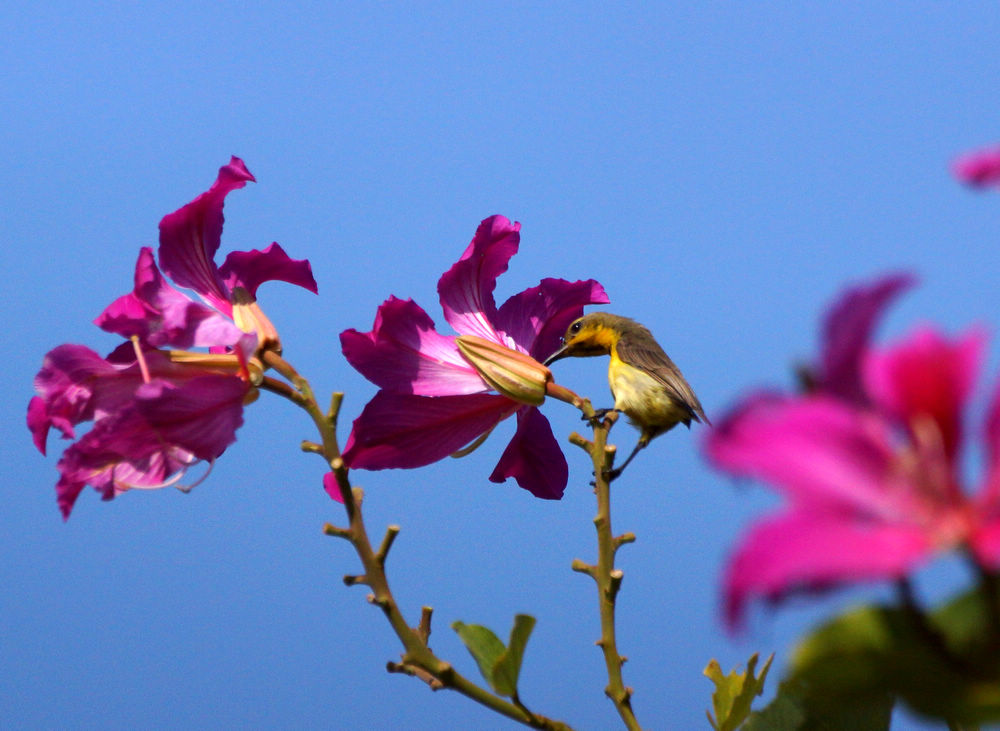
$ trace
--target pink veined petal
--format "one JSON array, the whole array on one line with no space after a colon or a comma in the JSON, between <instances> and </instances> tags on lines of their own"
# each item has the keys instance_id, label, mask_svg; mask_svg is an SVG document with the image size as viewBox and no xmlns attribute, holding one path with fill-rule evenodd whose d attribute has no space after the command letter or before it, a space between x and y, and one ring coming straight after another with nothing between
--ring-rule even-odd
<instances>
[{"instance_id":1,"label":"pink veined petal","mask_svg":"<svg viewBox=\"0 0 1000 731\"><path fill-rule=\"evenodd\" d=\"M139 411L156 434L159 441L180 446L202 460L211 460L221 455L236 439L235 432L242 425L243 400L248 391L248 384L235 376L207 374L178 385L157 379L141 386L136 390L136 403Z\"/></svg>"},{"instance_id":2,"label":"pink veined petal","mask_svg":"<svg viewBox=\"0 0 1000 731\"><path fill-rule=\"evenodd\" d=\"M37 449L45 456L46 450L47 438L51 423L47 412L47 408L44 400L37 396L33 396L29 402L27 414L27 426L32 435L33 442Z\"/></svg>"},{"instance_id":3,"label":"pink veined petal","mask_svg":"<svg viewBox=\"0 0 1000 731\"><path fill-rule=\"evenodd\" d=\"M339 503L343 503L344 501L337 483L335 476L333 472L328 472L323 477L323 484L324 490L330 497L330 498Z\"/></svg>"},{"instance_id":4,"label":"pink veined petal","mask_svg":"<svg viewBox=\"0 0 1000 731\"><path fill-rule=\"evenodd\" d=\"M190 203L163 218L160 224L159 262L162 269L176 284L194 291L226 315L233 314L228 293L213 260L220 245L223 225L223 208L225 197L233 190L244 187L247 181L256 181L242 161L234 155L228 165L223 166L211 188Z\"/></svg>"},{"instance_id":5,"label":"pink veined petal","mask_svg":"<svg viewBox=\"0 0 1000 731\"><path fill-rule=\"evenodd\" d=\"M915 511L914 496L899 484L888 424L874 416L836 400L820 396L792 398L768 394L759 394L744 401L706 435L705 453L717 466L738 476L748 476L767 482L800 504L855 511L859 514L889 520L905 519Z\"/></svg>"},{"instance_id":6,"label":"pink veined petal","mask_svg":"<svg viewBox=\"0 0 1000 731\"><path fill-rule=\"evenodd\" d=\"M155 347L170 346L185 349L193 347L231 347L244 335L232 321L216 310L192 299L171 286L156 268L151 249L142 247L136 266L134 291L117 299L97 317L94 323L103 329L127 337L138 336L146 343Z\"/></svg>"},{"instance_id":7,"label":"pink veined petal","mask_svg":"<svg viewBox=\"0 0 1000 731\"><path fill-rule=\"evenodd\" d=\"M511 338L516 344L536 360L543 361L560 347L561 339L570 323L581 316L585 305L609 303L609 299L603 287L595 280L569 282L563 279L545 278L538 285L512 296L500 307L495 320L496 327Z\"/></svg>"},{"instance_id":8,"label":"pink veined petal","mask_svg":"<svg viewBox=\"0 0 1000 731\"><path fill-rule=\"evenodd\" d=\"M56 486L58 504L65 521L83 488L89 484L102 493L102 498L107 501L129 486L158 485L188 463L190 456L178 447L164 443L132 403L120 411L96 422L93 428L77 442L65 450L57 466L61 476Z\"/></svg>"},{"instance_id":9,"label":"pink veined petal","mask_svg":"<svg viewBox=\"0 0 1000 731\"><path fill-rule=\"evenodd\" d=\"M521 407L517 413L517 430L504 452L489 479L493 482L502 483L509 477L514 477L519 485L538 498L557 500L562 498L568 479L568 464L554 436L547 418L535 407Z\"/></svg>"},{"instance_id":10,"label":"pink veined petal","mask_svg":"<svg viewBox=\"0 0 1000 731\"><path fill-rule=\"evenodd\" d=\"M341 332L342 351L349 363L363 375L381 388L398 393L428 396L459 395L486 392L489 388L478 374L460 354L454 342L454 338L438 334L430 317L413 301L391 297L378 308L372 332L360 333L353 329Z\"/></svg>"},{"instance_id":11,"label":"pink veined petal","mask_svg":"<svg viewBox=\"0 0 1000 731\"><path fill-rule=\"evenodd\" d=\"M61 475L56 487L57 504L64 521L68 520L77 499L87 483L78 473L66 469L66 473ZM65 453L60 461L60 466L66 458Z\"/></svg>"},{"instance_id":12,"label":"pink veined petal","mask_svg":"<svg viewBox=\"0 0 1000 731\"><path fill-rule=\"evenodd\" d=\"M995 146L962 155L952 163L952 172L959 181L974 187L982 188L1000 183L1000 146Z\"/></svg>"},{"instance_id":13,"label":"pink veined petal","mask_svg":"<svg viewBox=\"0 0 1000 731\"><path fill-rule=\"evenodd\" d=\"M961 419L965 404L975 383L986 342L986 333L977 329L952 342L928 327L919 329L898 345L882 351L870 351L864 364L865 383L870 396L879 407L909 427L916 419L929 418L938 426L947 456L954 460L961 442Z\"/></svg>"},{"instance_id":14,"label":"pink veined petal","mask_svg":"<svg viewBox=\"0 0 1000 731\"><path fill-rule=\"evenodd\" d=\"M431 397L393 393L382 390L368 403L355 421L343 454L344 461L351 468L375 470L390 468L414 468L433 463L463 448L516 410L517 404L502 396L490 394Z\"/></svg>"},{"instance_id":15,"label":"pink veined petal","mask_svg":"<svg viewBox=\"0 0 1000 731\"><path fill-rule=\"evenodd\" d=\"M460 259L439 280L438 289L440 300L446 319L458 333L475 335L509 346L497 333L494 324L497 312L493 293L495 289L497 277L507 270L509 260L518 250L520 224L511 222L503 216L494 215L481 222L472 241Z\"/></svg>"},{"instance_id":16,"label":"pink veined petal","mask_svg":"<svg viewBox=\"0 0 1000 731\"><path fill-rule=\"evenodd\" d=\"M932 542L917 526L857 521L838 513L811 513L804 511L792 511L759 522L754 526L731 558L724 578L726 619L730 627L737 628L741 625L747 601L754 595L774 601L795 590L819 590L846 582L895 578L904 575L933 550Z\"/></svg>"},{"instance_id":17,"label":"pink veined petal","mask_svg":"<svg viewBox=\"0 0 1000 731\"><path fill-rule=\"evenodd\" d=\"M38 400L33 399L29 405L28 425L36 445L44 453L45 438L51 426L60 430L65 438L74 438L74 425L93 418L103 402L105 408L109 408L107 401L127 401L127 394L104 393L100 383L114 378L119 372L116 367L85 346L65 344L55 348L45 355L42 366L34 381L35 389L39 395Z\"/></svg>"},{"instance_id":18,"label":"pink veined petal","mask_svg":"<svg viewBox=\"0 0 1000 731\"><path fill-rule=\"evenodd\" d=\"M866 403L862 382L861 365L862 356L868 348L873 330L887 307L899 294L914 284L915 280L910 274L901 273L883 277L870 283L848 289L841 294L824 318L818 378L819 389L826 393L860 404Z\"/></svg>"},{"instance_id":19,"label":"pink veined petal","mask_svg":"<svg viewBox=\"0 0 1000 731\"><path fill-rule=\"evenodd\" d=\"M244 287L255 300L258 286L267 281L284 281L304 288L314 293L319 293L308 260L292 260L277 243L273 243L264 250L234 251L229 254L218 272L230 290L237 286Z\"/></svg>"}]
</instances>

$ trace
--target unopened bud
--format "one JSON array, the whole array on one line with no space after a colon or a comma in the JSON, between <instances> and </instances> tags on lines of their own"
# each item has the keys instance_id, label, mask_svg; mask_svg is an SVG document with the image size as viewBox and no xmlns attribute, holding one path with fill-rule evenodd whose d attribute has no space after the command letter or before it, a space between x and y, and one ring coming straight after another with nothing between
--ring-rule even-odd
<instances>
[{"instance_id":1,"label":"unopened bud","mask_svg":"<svg viewBox=\"0 0 1000 731\"><path fill-rule=\"evenodd\" d=\"M543 404L546 394L546 385L552 378L551 371L541 363L526 354L474 335L461 335L456 338L456 343L461 353L488 385L501 394L521 403L536 406Z\"/></svg>"}]
</instances>

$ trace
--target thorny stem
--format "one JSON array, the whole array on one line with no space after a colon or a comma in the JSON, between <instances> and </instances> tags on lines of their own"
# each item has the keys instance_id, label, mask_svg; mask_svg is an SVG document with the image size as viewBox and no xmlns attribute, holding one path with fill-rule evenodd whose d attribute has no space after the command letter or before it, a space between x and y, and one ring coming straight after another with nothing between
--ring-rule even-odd
<instances>
[{"instance_id":1,"label":"thorny stem","mask_svg":"<svg viewBox=\"0 0 1000 731\"><path fill-rule=\"evenodd\" d=\"M590 402L585 400L579 406L593 426L594 439L590 442L577 434L571 435L570 441L585 450L591 457L594 469L595 485L598 507L594 521L598 539L598 562L593 566L579 560L573 561L572 569L590 575L597 583L602 634L597 643L603 651L609 683L604 691L614 704L626 727L631 730L641 729L631 705L632 689L624 685L621 670L626 658L618 653L615 620L616 597L624 575L622 571L614 567L615 554L620 547L635 540L634 534L626 533L616 537L612 530L610 506L610 484L606 475L612 468L615 454L615 447L607 444L608 434L618 415L614 411L598 421Z\"/></svg>"},{"instance_id":2,"label":"thorny stem","mask_svg":"<svg viewBox=\"0 0 1000 731\"><path fill-rule=\"evenodd\" d=\"M315 450L315 444L307 442L307 451L321 453L333 473L350 522L346 529L327 524L323 529L326 534L344 538L350 542L361 561L364 571L361 575L344 577L347 584L365 584L372 590L367 600L381 609L404 647L401 663L388 662L387 669L391 672L401 672L422 679L433 689L450 688L494 711L530 727L555 731L573 731L567 724L531 712L518 701L513 703L477 685L462 675L449 663L437 657L429 648L431 608L424 606L419 624L414 628L408 624L398 606L389 586L385 565L386 557L399 530L398 526L389 526L378 550L373 549L364 524L361 507L363 494L360 488L351 488L347 468L342 459L336 435L336 425L343 394L334 393L328 412L322 411L308 382L288 363L276 353L268 351L263 354L264 362L291 382L294 389L273 378L265 378L260 387L286 398L305 410L313 420L321 436L321 449Z\"/></svg>"}]
</instances>

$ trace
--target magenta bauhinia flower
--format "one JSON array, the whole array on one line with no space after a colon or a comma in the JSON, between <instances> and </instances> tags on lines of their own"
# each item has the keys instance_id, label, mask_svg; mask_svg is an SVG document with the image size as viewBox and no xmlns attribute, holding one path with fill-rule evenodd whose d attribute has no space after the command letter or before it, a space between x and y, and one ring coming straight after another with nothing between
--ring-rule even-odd
<instances>
[{"instance_id":1,"label":"magenta bauhinia flower","mask_svg":"<svg viewBox=\"0 0 1000 731\"><path fill-rule=\"evenodd\" d=\"M962 182L974 187L980 188L991 187L1000 184L1000 145L970 152L962 155L952 163L952 171L956 178Z\"/></svg>"},{"instance_id":2,"label":"magenta bauhinia flower","mask_svg":"<svg viewBox=\"0 0 1000 731\"><path fill-rule=\"evenodd\" d=\"M563 495L569 470L547 419L537 410L552 374L540 363L557 349L568 324L581 315L585 305L609 302L602 286L594 280L572 282L547 278L496 307L493 294L497 279L518 249L520 225L498 215L484 220L461 258L439 280L438 291L445 317L459 336L438 334L429 315L413 301L391 297L378 308L373 329L365 334L351 329L340 334L344 355L353 366L381 389L356 419L344 452L345 462L354 469L417 468L453 454L487 435L500 421L516 415L516 430L489 479L499 483L510 477L538 498L558 499Z\"/></svg>"},{"instance_id":3,"label":"magenta bauhinia flower","mask_svg":"<svg viewBox=\"0 0 1000 731\"><path fill-rule=\"evenodd\" d=\"M221 242L224 201L228 193L255 179L240 159L234 156L228 165L223 166L211 188L190 203L163 218L160 224L159 261L161 269L178 285L196 293L203 302L194 300L172 287L157 269L149 249L142 249L137 264L133 292L118 299L97 318L96 324L106 330L128 337L137 336L149 345L188 348L194 346L208 347L215 352L227 352L245 332L257 336L256 350L279 345L275 329L256 302L257 287L265 281L280 280L301 286L315 293L317 289L308 260L291 260L277 243L272 243L266 250L231 251L220 268L213 261Z\"/></svg>"},{"instance_id":4,"label":"magenta bauhinia flower","mask_svg":"<svg viewBox=\"0 0 1000 731\"><path fill-rule=\"evenodd\" d=\"M159 251L161 268L179 285L196 293L198 301L172 286L156 266L151 248L140 249L133 291L112 303L95 321L102 328L130 339L106 358L81 345L62 345L48 352L34 384L39 395L30 400L27 421L37 448L45 454L48 433L52 427L76 442L65 450L58 464L57 499L66 519L81 491L89 483L107 500L126 490L174 485L186 490L193 485L182 482L192 464L216 460L235 439L244 404L254 399L263 366L255 356L267 348L280 348L277 333L256 302L256 289L264 281L280 279L317 291L308 262L290 260L276 243L261 251L232 252L220 268L212 260L220 244L224 196L253 178L240 159L234 157L207 192L161 221ZM93 421L91 429L77 440L76 427ZM188 348L206 348L209 352L194 352Z\"/></svg>"},{"instance_id":5,"label":"magenta bauhinia flower","mask_svg":"<svg viewBox=\"0 0 1000 731\"><path fill-rule=\"evenodd\" d=\"M235 439L235 431L241 426L244 400L250 397L251 386L235 360L212 369L207 363L193 365L174 363L161 351L149 350L137 356L128 344L105 359L82 345L62 345L49 352L34 383L39 394L29 403L28 422L36 445L44 455L49 428L56 427L65 438L76 439L75 426L93 420L92 428L65 450L58 464L57 500L63 517L67 519L78 496L88 483L107 500L128 489L162 487L172 483L187 489L179 480L193 464L215 460Z\"/></svg>"},{"instance_id":6,"label":"magenta bauhinia flower","mask_svg":"<svg viewBox=\"0 0 1000 731\"><path fill-rule=\"evenodd\" d=\"M706 456L723 470L769 483L788 500L784 509L753 527L732 556L724 578L726 617L733 626L740 624L748 600L754 596L775 600L799 589L820 589L854 581L901 578L936 551L966 547L984 567L1000 566L1000 390L992 397L983 433L988 465L978 490L965 491L960 470L964 415L982 358L985 337L978 329L952 339L929 327L920 328L898 344L885 349L874 349L867 340L880 311L908 280L894 276L848 292L830 312L824 353L838 350L829 338L835 331L855 356L850 379L800 395L759 393L741 402L706 439ZM857 383L860 390L839 388L844 383Z\"/></svg>"}]
</instances>

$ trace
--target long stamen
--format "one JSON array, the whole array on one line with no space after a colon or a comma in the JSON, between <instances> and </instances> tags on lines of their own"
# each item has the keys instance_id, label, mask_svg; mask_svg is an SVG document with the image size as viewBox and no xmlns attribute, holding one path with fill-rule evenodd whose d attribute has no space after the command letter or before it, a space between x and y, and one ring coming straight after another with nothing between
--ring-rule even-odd
<instances>
[{"instance_id":1,"label":"long stamen","mask_svg":"<svg viewBox=\"0 0 1000 731\"><path fill-rule=\"evenodd\" d=\"M460 458L470 454L483 444L495 428L497 424L495 424L470 444L463 448L449 455L453 458Z\"/></svg>"},{"instance_id":2,"label":"long stamen","mask_svg":"<svg viewBox=\"0 0 1000 731\"><path fill-rule=\"evenodd\" d=\"M205 473L191 484L177 484L186 476L189 469L204 460L192 459L175 474L163 482L152 484L135 484L120 480L114 480L115 486L123 491L132 489L143 490L149 490L172 486L185 493L189 492L206 480L213 470L215 459L208 460L208 467Z\"/></svg>"},{"instance_id":3,"label":"long stamen","mask_svg":"<svg viewBox=\"0 0 1000 731\"><path fill-rule=\"evenodd\" d=\"M149 383L151 379L150 373L137 335L132 335L130 339L132 343L133 347L144 383Z\"/></svg>"}]
</instances>

